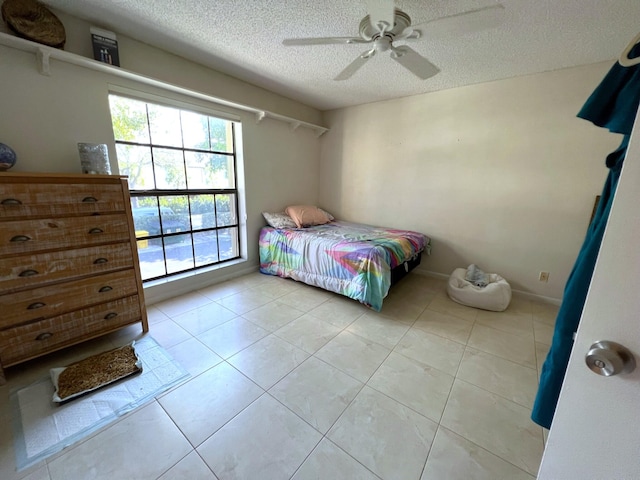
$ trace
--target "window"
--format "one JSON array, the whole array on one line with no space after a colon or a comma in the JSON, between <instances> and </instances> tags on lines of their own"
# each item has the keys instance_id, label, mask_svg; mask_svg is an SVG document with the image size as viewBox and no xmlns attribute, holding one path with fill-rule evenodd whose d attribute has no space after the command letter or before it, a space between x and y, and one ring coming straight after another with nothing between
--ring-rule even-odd
<instances>
[{"instance_id":1,"label":"window","mask_svg":"<svg viewBox=\"0 0 640 480\"><path fill-rule=\"evenodd\" d=\"M239 258L239 233L234 122L197 112L111 94L109 98L120 174L128 176L142 277L146 281L225 262Z\"/></svg>"}]
</instances>

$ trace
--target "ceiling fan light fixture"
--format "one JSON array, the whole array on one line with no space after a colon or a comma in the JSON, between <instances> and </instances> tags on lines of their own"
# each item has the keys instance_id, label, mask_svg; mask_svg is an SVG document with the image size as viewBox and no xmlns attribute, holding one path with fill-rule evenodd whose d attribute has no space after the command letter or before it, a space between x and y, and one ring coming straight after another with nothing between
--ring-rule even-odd
<instances>
[{"instance_id":1,"label":"ceiling fan light fixture","mask_svg":"<svg viewBox=\"0 0 640 480\"><path fill-rule=\"evenodd\" d=\"M392 44L392 38L388 36L382 36L375 39L374 44L374 49L378 51L379 52L384 52L394 48Z\"/></svg>"}]
</instances>

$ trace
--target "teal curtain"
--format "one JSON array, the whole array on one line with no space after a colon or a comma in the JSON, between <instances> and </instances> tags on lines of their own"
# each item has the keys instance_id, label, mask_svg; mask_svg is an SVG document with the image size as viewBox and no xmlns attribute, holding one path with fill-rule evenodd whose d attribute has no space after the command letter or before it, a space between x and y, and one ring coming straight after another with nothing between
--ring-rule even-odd
<instances>
[{"instance_id":1,"label":"teal curtain","mask_svg":"<svg viewBox=\"0 0 640 480\"><path fill-rule=\"evenodd\" d=\"M539 386L531 417L533 421L546 428L550 428L573 345L573 335L577 330L614 196L640 99L640 65L626 68L616 62L579 112L578 116L610 131L624 135L620 146L613 152L607 156L606 163L609 171L596 212L587 232L586 237L565 287L561 306L558 313L551 347L542 368ZM640 45L636 45L630 54L632 58L640 55Z\"/></svg>"}]
</instances>

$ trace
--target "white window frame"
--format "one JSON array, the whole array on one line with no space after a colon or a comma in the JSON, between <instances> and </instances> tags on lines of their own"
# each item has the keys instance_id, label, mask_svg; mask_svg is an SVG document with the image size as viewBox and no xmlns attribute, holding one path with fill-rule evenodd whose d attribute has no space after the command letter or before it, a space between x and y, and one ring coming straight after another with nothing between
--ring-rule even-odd
<instances>
[{"instance_id":1,"label":"white window frame","mask_svg":"<svg viewBox=\"0 0 640 480\"><path fill-rule=\"evenodd\" d=\"M233 227L237 228L237 234L238 256L231 259L227 259L211 264L200 266L156 277L144 279L145 287L160 283L179 279L212 270L234 265L247 259L247 242L244 168L242 150L242 124L240 116L213 107L219 106L197 98L175 98L173 93L164 91L160 94L145 92L117 85L109 85L108 95L113 95L130 98L138 101L170 107L197 113L233 122L234 145L233 149L235 184L235 189L230 189L229 193L234 192L236 199L236 206L237 223ZM138 195L137 190L132 190L132 196ZM153 195L152 191L146 191L148 197ZM210 194L222 193L214 189ZM189 195L189 190L184 190L184 195ZM162 236L171 236L174 234L163 234ZM114 145L120 143L114 139ZM111 130L113 133L113 125L111 124ZM181 97L178 93L175 97ZM166 93L171 95L165 97Z\"/></svg>"}]
</instances>

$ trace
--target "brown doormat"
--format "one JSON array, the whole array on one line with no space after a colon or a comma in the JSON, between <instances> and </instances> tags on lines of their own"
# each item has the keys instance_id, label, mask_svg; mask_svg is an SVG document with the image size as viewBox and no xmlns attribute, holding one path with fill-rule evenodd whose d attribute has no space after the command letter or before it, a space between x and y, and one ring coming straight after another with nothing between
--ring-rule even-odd
<instances>
[{"instance_id":1,"label":"brown doormat","mask_svg":"<svg viewBox=\"0 0 640 480\"><path fill-rule=\"evenodd\" d=\"M134 349L134 343L92 356L63 368L55 368L50 371L52 381L56 389L53 398L54 402L63 402L95 390L142 371L142 365Z\"/></svg>"}]
</instances>

